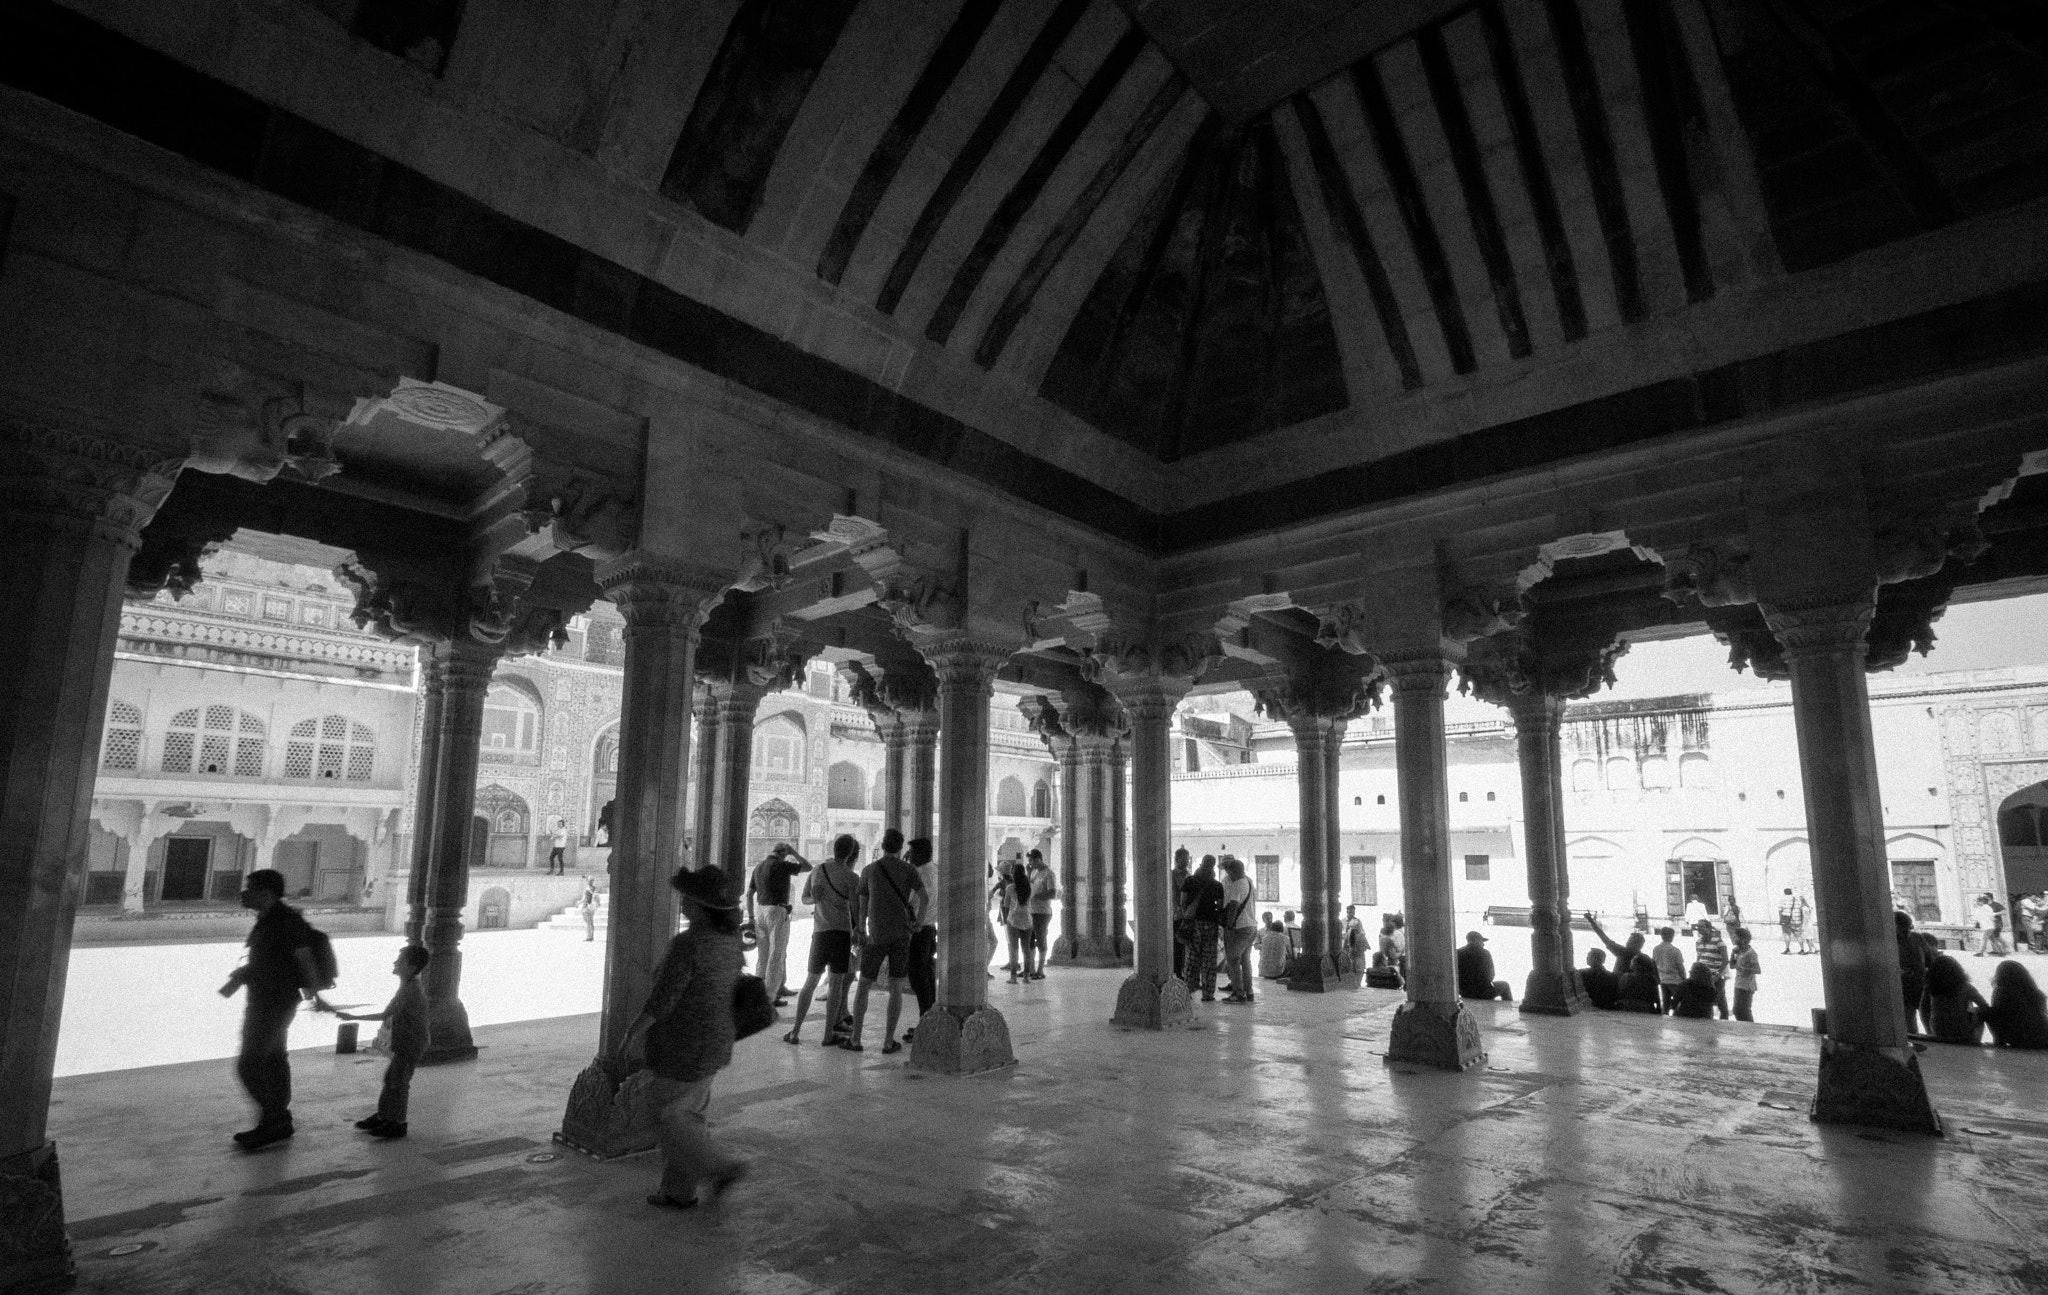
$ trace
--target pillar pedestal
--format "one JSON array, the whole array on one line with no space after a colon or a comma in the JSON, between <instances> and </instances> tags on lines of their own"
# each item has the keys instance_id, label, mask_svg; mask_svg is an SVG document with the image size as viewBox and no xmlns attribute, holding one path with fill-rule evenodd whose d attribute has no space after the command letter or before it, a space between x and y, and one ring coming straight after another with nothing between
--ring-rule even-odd
<instances>
[{"instance_id":1,"label":"pillar pedestal","mask_svg":"<svg viewBox=\"0 0 2048 1295\"><path fill-rule=\"evenodd\" d=\"M1911 1050L1861 1046L1824 1038L1821 1044L1818 1085L1809 1113L1818 1122L1891 1128L1919 1132L1942 1133L1942 1122L1933 1108L1916 1057Z\"/></svg>"},{"instance_id":2,"label":"pillar pedestal","mask_svg":"<svg viewBox=\"0 0 2048 1295\"><path fill-rule=\"evenodd\" d=\"M1016 1061L1005 1019L994 1007L965 1008L939 1004L919 1019L908 1066L915 1070L952 1075L967 1075L1016 1066Z\"/></svg>"},{"instance_id":3,"label":"pillar pedestal","mask_svg":"<svg viewBox=\"0 0 2048 1295\"><path fill-rule=\"evenodd\" d=\"M1171 974L1156 976L1141 971L1126 979L1120 986L1112 1023L1120 1027L1158 1030L1189 1027L1196 1023L1193 999L1188 987L1177 977Z\"/></svg>"},{"instance_id":4,"label":"pillar pedestal","mask_svg":"<svg viewBox=\"0 0 2048 1295\"><path fill-rule=\"evenodd\" d=\"M1469 1070L1485 1064L1488 1055L1483 1046L1476 1018L1459 1003L1417 1002L1404 1003L1395 1013L1386 1061L1387 1065L1408 1065L1455 1071Z\"/></svg>"}]
</instances>

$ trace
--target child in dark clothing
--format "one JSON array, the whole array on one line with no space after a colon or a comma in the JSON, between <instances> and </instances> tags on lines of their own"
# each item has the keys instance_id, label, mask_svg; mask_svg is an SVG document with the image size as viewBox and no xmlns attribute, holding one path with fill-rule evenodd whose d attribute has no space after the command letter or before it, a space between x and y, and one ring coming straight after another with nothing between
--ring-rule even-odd
<instances>
[{"instance_id":1,"label":"child in dark clothing","mask_svg":"<svg viewBox=\"0 0 2048 1295\"><path fill-rule=\"evenodd\" d=\"M388 1021L391 1060L385 1073L376 1113L355 1125L381 1139L405 1138L407 1131L407 1113L410 1080L429 1044L428 1002L420 978L432 957L427 949L410 945L400 950L391 969L399 982L398 989L384 1011L372 1014L336 1013L344 1021Z\"/></svg>"}]
</instances>

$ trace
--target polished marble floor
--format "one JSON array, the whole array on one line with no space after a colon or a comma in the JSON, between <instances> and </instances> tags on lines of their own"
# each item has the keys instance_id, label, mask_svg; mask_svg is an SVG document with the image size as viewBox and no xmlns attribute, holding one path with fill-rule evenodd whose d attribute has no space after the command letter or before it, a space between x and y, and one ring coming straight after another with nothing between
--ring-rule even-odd
<instances>
[{"instance_id":1,"label":"polished marble floor","mask_svg":"<svg viewBox=\"0 0 2048 1295\"><path fill-rule=\"evenodd\" d=\"M284 1147L245 1157L225 1137L248 1118L225 1061L60 1079L53 1113L83 1290L113 1292L434 1292L535 1295L558 1292L1338 1292L2048 1292L2048 1055L1936 1048L1922 1059L1950 1133L1942 1139L1817 1127L1804 1117L1814 1040L1795 1029L1609 1015L1522 1019L1509 1008L1479 1005L1492 1052L1488 1069L1461 1076L1390 1071L1382 1059L1395 993L1264 994L1253 1007L1207 1006L1202 1030L1128 1034L1105 1023L1120 972L1057 970L1046 982L990 990L1009 1018L1020 1062L1014 1071L962 1080L914 1076L892 1058L819 1049L758 1035L718 1081L714 1133L754 1165L718 1219L661 1213L642 1203L656 1171L647 1157L598 1165L550 1144L568 1085L595 1039L592 1016L483 1027L480 1060L420 1073L409 1140L374 1144L347 1126L373 1102L380 1062L314 1050L294 1055L300 1135Z\"/></svg>"}]
</instances>

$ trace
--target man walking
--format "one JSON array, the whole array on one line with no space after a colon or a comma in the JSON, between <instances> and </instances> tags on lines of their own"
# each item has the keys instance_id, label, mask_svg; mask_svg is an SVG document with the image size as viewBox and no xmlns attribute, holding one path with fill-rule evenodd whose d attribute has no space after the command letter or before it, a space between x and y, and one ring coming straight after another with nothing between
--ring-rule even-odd
<instances>
[{"instance_id":1,"label":"man walking","mask_svg":"<svg viewBox=\"0 0 2048 1295\"><path fill-rule=\"evenodd\" d=\"M1043 979L1049 946L1049 929L1058 893L1058 882L1054 872L1045 861L1041 851L1033 847L1027 854L1027 874L1031 889L1029 904L1031 919L1031 945L1027 955L1035 958L1035 969L1030 972L1029 979Z\"/></svg>"},{"instance_id":2,"label":"man walking","mask_svg":"<svg viewBox=\"0 0 2048 1295\"><path fill-rule=\"evenodd\" d=\"M565 818L557 817L551 835L551 846L549 858L549 875L563 875L565 870L565 853L569 838L569 832Z\"/></svg>"},{"instance_id":3,"label":"man walking","mask_svg":"<svg viewBox=\"0 0 2048 1295\"><path fill-rule=\"evenodd\" d=\"M808 975L796 1002L795 1017L784 1041L793 1044L800 1042L800 1029L806 1017L821 975L829 977L823 1046L835 1046L843 1040L839 1028L845 1012L847 978L852 965L855 912L863 881L855 866L862 847L853 836L842 834L833 842L833 858L817 868L806 880L802 898L813 907L813 931L808 962Z\"/></svg>"},{"instance_id":4,"label":"man walking","mask_svg":"<svg viewBox=\"0 0 2048 1295\"><path fill-rule=\"evenodd\" d=\"M790 994L785 982L789 925L792 910L790 893L792 877L811 870L812 865L786 843L778 843L756 868L746 894L747 914L757 933L757 973L771 990L778 1006Z\"/></svg>"},{"instance_id":5,"label":"man walking","mask_svg":"<svg viewBox=\"0 0 2048 1295\"><path fill-rule=\"evenodd\" d=\"M290 1107L292 1084L287 1048L288 1032L302 998L319 1003L317 988L323 981L312 950L316 936L299 911L282 902L286 884L280 872L265 868L248 874L239 902L259 915L247 939L248 959L230 975L223 997L245 987L248 993L236 1074L260 1112L256 1127L233 1135L238 1144L251 1151L291 1138L295 1133Z\"/></svg>"},{"instance_id":6,"label":"man walking","mask_svg":"<svg viewBox=\"0 0 2048 1295\"><path fill-rule=\"evenodd\" d=\"M866 932L850 1036L839 1046L854 1052L863 1051L864 1021L871 990L885 963L889 973L889 995L882 1052L891 1055L903 1047L896 1037L904 993L907 988L911 937L921 923L930 901L921 875L898 855L885 853L865 868L856 902L855 930ZM900 844L900 833L892 833Z\"/></svg>"}]
</instances>

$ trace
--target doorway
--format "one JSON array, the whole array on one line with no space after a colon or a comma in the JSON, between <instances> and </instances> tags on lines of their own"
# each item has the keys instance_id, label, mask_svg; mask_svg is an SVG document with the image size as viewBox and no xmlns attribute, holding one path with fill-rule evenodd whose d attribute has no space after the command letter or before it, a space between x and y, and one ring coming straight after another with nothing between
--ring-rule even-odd
<instances>
[{"instance_id":1,"label":"doorway","mask_svg":"<svg viewBox=\"0 0 2048 1295\"><path fill-rule=\"evenodd\" d=\"M1709 913L1720 917L1735 904L1731 865L1725 860L1695 859L1672 859L1667 861L1667 907L1670 918L1681 917L1689 900L1696 895Z\"/></svg>"},{"instance_id":2,"label":"doorway","mask_svg":"<svg viewBox=\"0 0 2048 1295\"><path fill-rule=\"evenodd\" d=\"M1891 866L1894 891L1907 912L1919 923L1941 922L1941 911L1937 893L1934 860L1917 861L1892 861Z\"/></svg>"},{"instance_id":3,"label":"doorway","mask_svg":"<svg viewBox=\"0 0 2048 1295\"><path fill-rule=\"evenodd\" d=\"M166 902L204 900L207 896L207 884L213 840L208 837L172 837L166 838L164 862L159 899Z\"/></svg>"},{"instance_id":4,"label":"doorway","mask_svg":"<svg viewBox=\"0 0 2048 1295\"><path fill-rule=\"evenodd\" d=\"M490 887L484 891L480 899L478 930L506 929L509 923L510 893L503 887Z\"/></svg>"}]
</instances>

